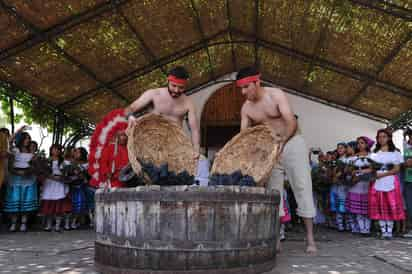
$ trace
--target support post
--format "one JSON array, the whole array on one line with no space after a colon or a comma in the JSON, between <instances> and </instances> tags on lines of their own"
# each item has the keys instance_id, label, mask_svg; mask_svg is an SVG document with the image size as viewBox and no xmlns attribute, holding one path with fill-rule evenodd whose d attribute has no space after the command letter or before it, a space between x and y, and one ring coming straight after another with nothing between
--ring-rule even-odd
<instances>
[{"instance_id":1,"label":"support post","mask_svg":"<svg viewBox=\"0 0 412 274\"><path fill-rule=\"evenodd\" d=\"M12 96L9 97L10 111L10 115L9 119L10 117L11 129L11 133L14 134L15 130L14 112L14 100Z\"/></svg>"}]
</instances>

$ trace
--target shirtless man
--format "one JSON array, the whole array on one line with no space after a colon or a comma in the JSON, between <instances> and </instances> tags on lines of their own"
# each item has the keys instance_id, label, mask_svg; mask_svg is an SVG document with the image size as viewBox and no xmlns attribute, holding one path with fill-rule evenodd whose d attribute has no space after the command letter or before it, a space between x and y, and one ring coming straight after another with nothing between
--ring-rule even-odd
<instances>
[{"instance_id":1,"label":"shirtless man","mask_svg":"<svg viewBox=\"0 0 412 274\"><path fill-rule=\"evenodd\" d=\"M188 114L189 125L191 132L192 143L196 152L195 158L199 158L200 142L200 133L198 121L197 119L194 105L188 96L184 95L187 79L189 78L188 73L185 68L179 66L170 70L168 74L168 86L145 91L142 95L129 106L127 107L125 112L129 119L129 128L136 120L132 114L141 110L153 103L153 108L152 112L163 116L183 127L183 121L186 114Z\"/></svg>"},{"instance_id":2,"label":"shirtless man","mask_svg":"<svg viewBox=\"0 0 412 274\"><path fill-rule=\"evenodd\" d=\"M313 234L313 218L316 214L312 193L312 185L309 160L307 156L308 152L303 138L299 133L296 119L285 94L281 89L260 86L260 73L254 68L249 67L238 71L236 85L241 88L241 92L247 99L241 110L241 130L256 124L266 124L272 129L275 135L279 137L281 141L279 154L280 158L280 164L284 169L289 180L298 205L297 214L303 218L306 227L307 239L307 247L306 251L314 254L317 250ZM283 191L284 175L281 168L278 166L273 169L267 188L279 190L282 196ZM283 204L281 201L280 206L280 216L284 215L283 208Z\"/></svg>"}]
</instances>

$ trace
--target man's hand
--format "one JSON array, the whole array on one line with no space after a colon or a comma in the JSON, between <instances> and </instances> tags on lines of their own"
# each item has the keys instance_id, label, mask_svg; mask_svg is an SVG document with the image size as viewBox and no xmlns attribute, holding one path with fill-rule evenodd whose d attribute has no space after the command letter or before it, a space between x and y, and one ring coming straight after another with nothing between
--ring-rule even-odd
<instances>
[{"instance_id":1,"label":"man's hand","mask_svg":"<svg viewBox=\"0 0 412 274\"><path fill-rule=\"evenodd\" d=\"M128 124L127 128L125 132L126 132L126 135L130 137L131 136L133 132L133 128L134 128L137 122L137 119L132 115L130 116L129 116L128 120Z\"/></svg>"},{"instance_id":2,"label":"man's hand","mask_svg":"<svg viewBox=\"0 0 412 274\"><path fill-rule=\"evenodd\" d=\"M199 152L195 152L194 154L194 158L195 160L199 160L200 156L200 153Z\"/></svg>"},{"instance_id":3,"label":"man's hand","mask_svg":"<svg viewBox=\"0 0 412 274\"><path fill-rule=\"evenodd\" d=\"M273 132L272 130L272 135L274 139L275 143L279 144L278 145L276 160L279 162L281 159L281 155L283 154L284 148L286 144L286 141L285 136L283 136L277 132Z\"/></svg>"},{"instance_id":4,"label":"man's hand","mask_svg":"<svg viewBox=\"0 0 412 274\"><path fill-rule=\"evenodd\" d=\"M283 152L285 144L281 142L280 143L279 141L278 146L276 153L276 158L275 158L277 162L280 162L281 160L281 156Z\"/></svg>"}]
</instances>

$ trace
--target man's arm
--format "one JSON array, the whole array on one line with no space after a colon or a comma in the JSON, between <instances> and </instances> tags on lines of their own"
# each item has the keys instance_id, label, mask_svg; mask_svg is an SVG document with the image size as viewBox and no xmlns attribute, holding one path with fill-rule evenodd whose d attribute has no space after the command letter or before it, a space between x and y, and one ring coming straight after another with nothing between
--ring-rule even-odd
<instances>
[{"instance_id":1,"label":"man's arm","mask_svg":"<svg viewBox=\"0 0 412 274\"><path fill-rule=\"evenodd\" d=\"M125 114L127 115L141 110L146 106L152 102L155 91L156 90L150 90L146 91L137 99L130 105L125 109Z\"/></svg>"},{"instance_id":2,"label":"man's arm","mask_svg":"<svg viewBox=\"0 0 412 274\"><path fill-rule=\"evenodd\" d=\"M279 90L278 90L275 96L276 96L276 100L278 104L278 108L281 115L285 122L286 126L286 132L283 141L284 145L285 144L293 137L296 132L297 128L297 122L293 112L287 98L285 93L283 91Z\"/></svg>"},{"instance_id":3,"label":"man's arm","mask_svg":"<svg viewBox=\"0 0 412 274\"><path fill-rule=\"evenodd\" d=\"M241 112L241 131L246 129L246 128L250 127L251 123L251 121L246 112L246 110L245 103L242 107Z\"/></svg>"},{"instance_id":4,"label":"man's arm","mask_svg":"<svg viewBox=\"0 0 412 274\"><path fill-rule=\"evenodd\" d=\"M194 148L197 153L200 153L200 130L194 105L193 104L189 98L188 103L188 120L191 131L192 145L193 143Z\"/></svg>"}]
</instances>

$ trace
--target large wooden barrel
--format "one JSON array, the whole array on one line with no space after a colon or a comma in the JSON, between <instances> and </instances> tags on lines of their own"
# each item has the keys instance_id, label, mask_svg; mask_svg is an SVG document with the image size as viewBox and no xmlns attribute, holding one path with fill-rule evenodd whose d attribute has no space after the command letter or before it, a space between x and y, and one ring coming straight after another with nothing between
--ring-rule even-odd
<instances>
[{"instance_id":1,"label":"large wooden barrel","mask_svg":"<svg viewBox=\"0 0 412 274\"><path fill-rule=\"evenodd\" d=\"M182 273L200 274L207 273L260 273L268 271L274 267L276 254L275 245L278 233L278 207L280 198L278 192L268 192L263 188L228 186L208 187L192 186L161 187L152 185L128 189L118 189L108 192L99 190L96 194L96 227L97 237L95 245L95 260L97 268L103 273L177 274Z\"/></svg>"}]
</instances>

